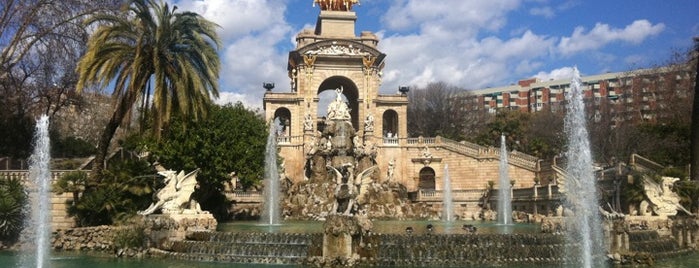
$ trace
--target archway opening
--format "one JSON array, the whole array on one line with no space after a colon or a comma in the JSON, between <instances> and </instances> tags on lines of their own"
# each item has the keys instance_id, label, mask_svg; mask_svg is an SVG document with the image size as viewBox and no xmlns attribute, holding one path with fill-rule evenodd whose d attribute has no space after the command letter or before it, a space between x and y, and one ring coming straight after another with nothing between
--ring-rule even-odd
<instances>
[{"instance_id":1,"label":"archway opening","mask_svg":"<svg viewBox=\"0 0 699 268\"><path fill-rule=\"evenodd\" d=\"M336 97L335 90L339 88L343 89L341 98L347 103L350 110L351 122L355 130L358 129L359 123L359 93L356 84L351 80L345 77L339 76L335 76L329 78L322 82L318 89L317 96L318 94L317 113L318 118L324 118L327 114L327 107Z\"/></svg>"},{"instance_id":2,"label":"archway opening","mask_svg":"<svg viewBox=\"0 0 699 268\"><path fill-rule=\"evenodd\" d=\"M435 178L435 170L429 167L425 167L421 169L419 173L419 177L418 188L422 190L434 190L436 189Z\"/></svg>"},{"instance_id":3,"label":"archway opening","mask_svg":"<svg viewBox=\"0 0 699 268\"><path fill-rule=\"evenodd\" d=\"M277 137L288 137L291 135L290 130L292 119L290 110L282 107L277 109L274 114L274 118L272 122L275 126L274 127Z\"/></svg>"},{"instance_id":4,"label":"archway opening","mask_svg":"<svg viewBox=\"0 0 699 268\"><path fill-rule=\"evenodd\" d=\"M398 129L398 115L396 111L392 110L388 110L383 113L382 119L383 123L383 136L387 138L395 138L397 137Z\"/></svg>"}]
</instances>

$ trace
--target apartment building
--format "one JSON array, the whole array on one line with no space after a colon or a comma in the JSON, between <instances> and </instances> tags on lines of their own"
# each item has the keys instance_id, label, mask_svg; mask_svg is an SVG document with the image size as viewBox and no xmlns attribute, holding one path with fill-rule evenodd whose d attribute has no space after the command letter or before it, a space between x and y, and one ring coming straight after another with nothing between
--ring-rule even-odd
<instances>
[{"instance_id":1,"label":"apartment building","mask_svg":"<svg viewBox=\"0 0 699 268\"><path fill-rule=\"evenodd\" d=\"M678 115L684 105L691 105L694 81L693 70L687 66L678 65L654 69L643 69L626 72L608 73L581 77L583 84L583 93L591 116L599 117L603 114L610 114L614 117L614 121L647 121L654 122ZM466 91L458 95L456 102L463 110L486 111L491 114L503 110L514 110L533 113L542 111L561 112L565 110L565 98L570 89L570 79L565 79L542 81L536 78L532 78L519 81L515 84L507 86Z\"/></svg>"}]
</instances>

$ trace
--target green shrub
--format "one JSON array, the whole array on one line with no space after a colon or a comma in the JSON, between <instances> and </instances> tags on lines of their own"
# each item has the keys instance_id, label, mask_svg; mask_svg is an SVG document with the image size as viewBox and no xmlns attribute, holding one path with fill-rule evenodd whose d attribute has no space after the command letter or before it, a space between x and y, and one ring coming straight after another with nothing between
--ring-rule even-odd
<instances>
[{"instance_id":1,"label":"green shrub","mask_svg":"<svg viewBox=\"0 0 699 268\"><path fill-rule=\"evenodd\" d=\"M145 161L127 159L118 161L110 162L110 167L103 173L103 177L98 187L87 187L68 210L69 214L76 217L78 225L83 226L109 225L126 221L139 211L145 209L151 203L154 190L160 187L160 179L155 175L156 171ZM64 191L81 189L85 179L81 173L62 178L57 184L64 184L59 190Z\"/></svg>"},{"instance_id":2,"label":"green shrub","mask_svg":"<svg viewBox=\"0 0 699 268\"><path fill-rule=\"evenodd\" d=\"M27 195L21 182L19 179L0 177L0 240L7 241L13 241L17 239L22 229L25 216L25 213L23 209L27 201Z\"/></svg>"}]
</instances>

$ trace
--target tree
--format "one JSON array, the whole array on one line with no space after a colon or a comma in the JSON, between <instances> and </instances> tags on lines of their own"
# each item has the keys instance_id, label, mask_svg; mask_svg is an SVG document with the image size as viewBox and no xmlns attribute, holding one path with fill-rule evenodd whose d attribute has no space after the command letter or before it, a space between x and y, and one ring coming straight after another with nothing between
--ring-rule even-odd
<instances>
[{"instance_id":1,"label":"tree","mask_svg":"<svg viewBox=\"0 0 699 268\"><path fill-rule=\"evenodd\" d=\"M699 37L694 37L694 48L693 57L692 57L695 62L695 77L693 102L691 118L691 170L690 174L691 180L695 181L699 181Z\"/></svg>"},{"instance_id":2,"label":"tree","mask_svg":"<svg viewBox=\"0 0 699 268\"><path fill-rule=\"evenodd\" d=\"M222 201L221 195L223 183L231 179L230 173L235 171L244 189L257 184L263 178L265 149L268 132L264 119L257 112L246 109L240 102L234 105L218 106L212 106L208 116L205 120L194 121L186 118L178 117L173 120L169 128L163 135L160 141L134 139L124 146L138 150L145 150L149 151L153 161L157 161L167 168L190 171L199 168L201 170L197 177L200 186L194 194L204 209L211 211L220 218L228 209Z\"/></svg>"},{"instance_id":3,"label":"tree","mask_svg":"<svg viewBox=\"0 0 699 268\"><path fill-rule=\"evenodd\" d=\"M27 157L27 152L31 150L26 131L32 129L33 120L39 113L51 116L76 99L74 92L77 77L74 71L77 60L83 52L88 34L80 21L90 14L100 11L112 10L119 0L97 1L73 0L56 1L34 0L2 0L0 4L0 59L0 137L0 155L21 158Z\"/></svg>"},{"instance_id":4,"label":"tree","mask_svg":"<svg viewBox=\"0 0 699 268\"><path fill-rule=\"evenodd\" d=\"M103 131L97 147L98 151L95 157L91 182L98 181L104 167L104 161L112 138L117 129L131 113L133 107L140 99L142 111L153 113L152 129L156 137L166 128L171 117L176 114L180 114L197 118L204 116L212 96L218 97L218 76L220 64L217 52L220 42L215 31L216 25L195 13L189 12L176 12L177 7L170 8L168 4L154 0L131 0L124 6L123 14L102 14L94 15L85 22L87 26L98 26L89 38L87 51L78 64L77 71L80 77L76 88L81 92L90 84L95 84L101 89L114 84L112 95L115 100L115 109ZM153 98L151 108L149 98L152 94Z\"/></svg>"},{"instance_id":5,"label":"tree","mask_svg":"<svg viewBox=\"0 0 699 268\"><path fill-rule=\"evenodd\" d=\"M457 93L464 90L441 82L427 84L426 88L418 88L409 92L408 98L409 102L407 113L409 136L415 137L420 136L433 137L437 135L452 139L463 139L462 130L465 122L464 118L465 114L460 107L455 107L457 104Z\"/></svg>"}]
</instances>

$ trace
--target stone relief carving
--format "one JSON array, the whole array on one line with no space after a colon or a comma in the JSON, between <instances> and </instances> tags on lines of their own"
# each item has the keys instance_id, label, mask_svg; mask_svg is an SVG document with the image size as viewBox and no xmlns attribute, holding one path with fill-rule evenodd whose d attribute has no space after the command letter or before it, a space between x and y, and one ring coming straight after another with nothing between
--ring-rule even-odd
<instances>
[{"instance_id":1,"label":"stone relief carving","mask_svg":"<svg viewBox=\"0 0 699 268\"><path fill-rule=\"evenodd\" d=\"M201 210L199 204L191 197L197 185L196 174L200 171L198 169L184 175L184 171L177 172L172 170L164 170L157 173L162 175L166 184L163 188L157 191L156 195L157 201L153 203L145 210L137 212L141 215L147 215L152 214L158 210L162 210L162 214L191 214L208 213Z\"/></svg>"},{"instance_id":2,"label":"stone relief carving","mask_svg":"<svg viewBox=\"0 0 699 268\"><path fill-rule=\"evenodd\" d=\"M370 53L363 51L359 48L355 47L351 44L347 45L340 45L335 42L328 46L321 46L314 50L309 50L304 53L304 61L308 56L308 58L312 57L316 57L318 55L344 55L355 56L353 55L369 56ZM315 61L315 58L312 59Z\"/></svg>"}]
</instances>

